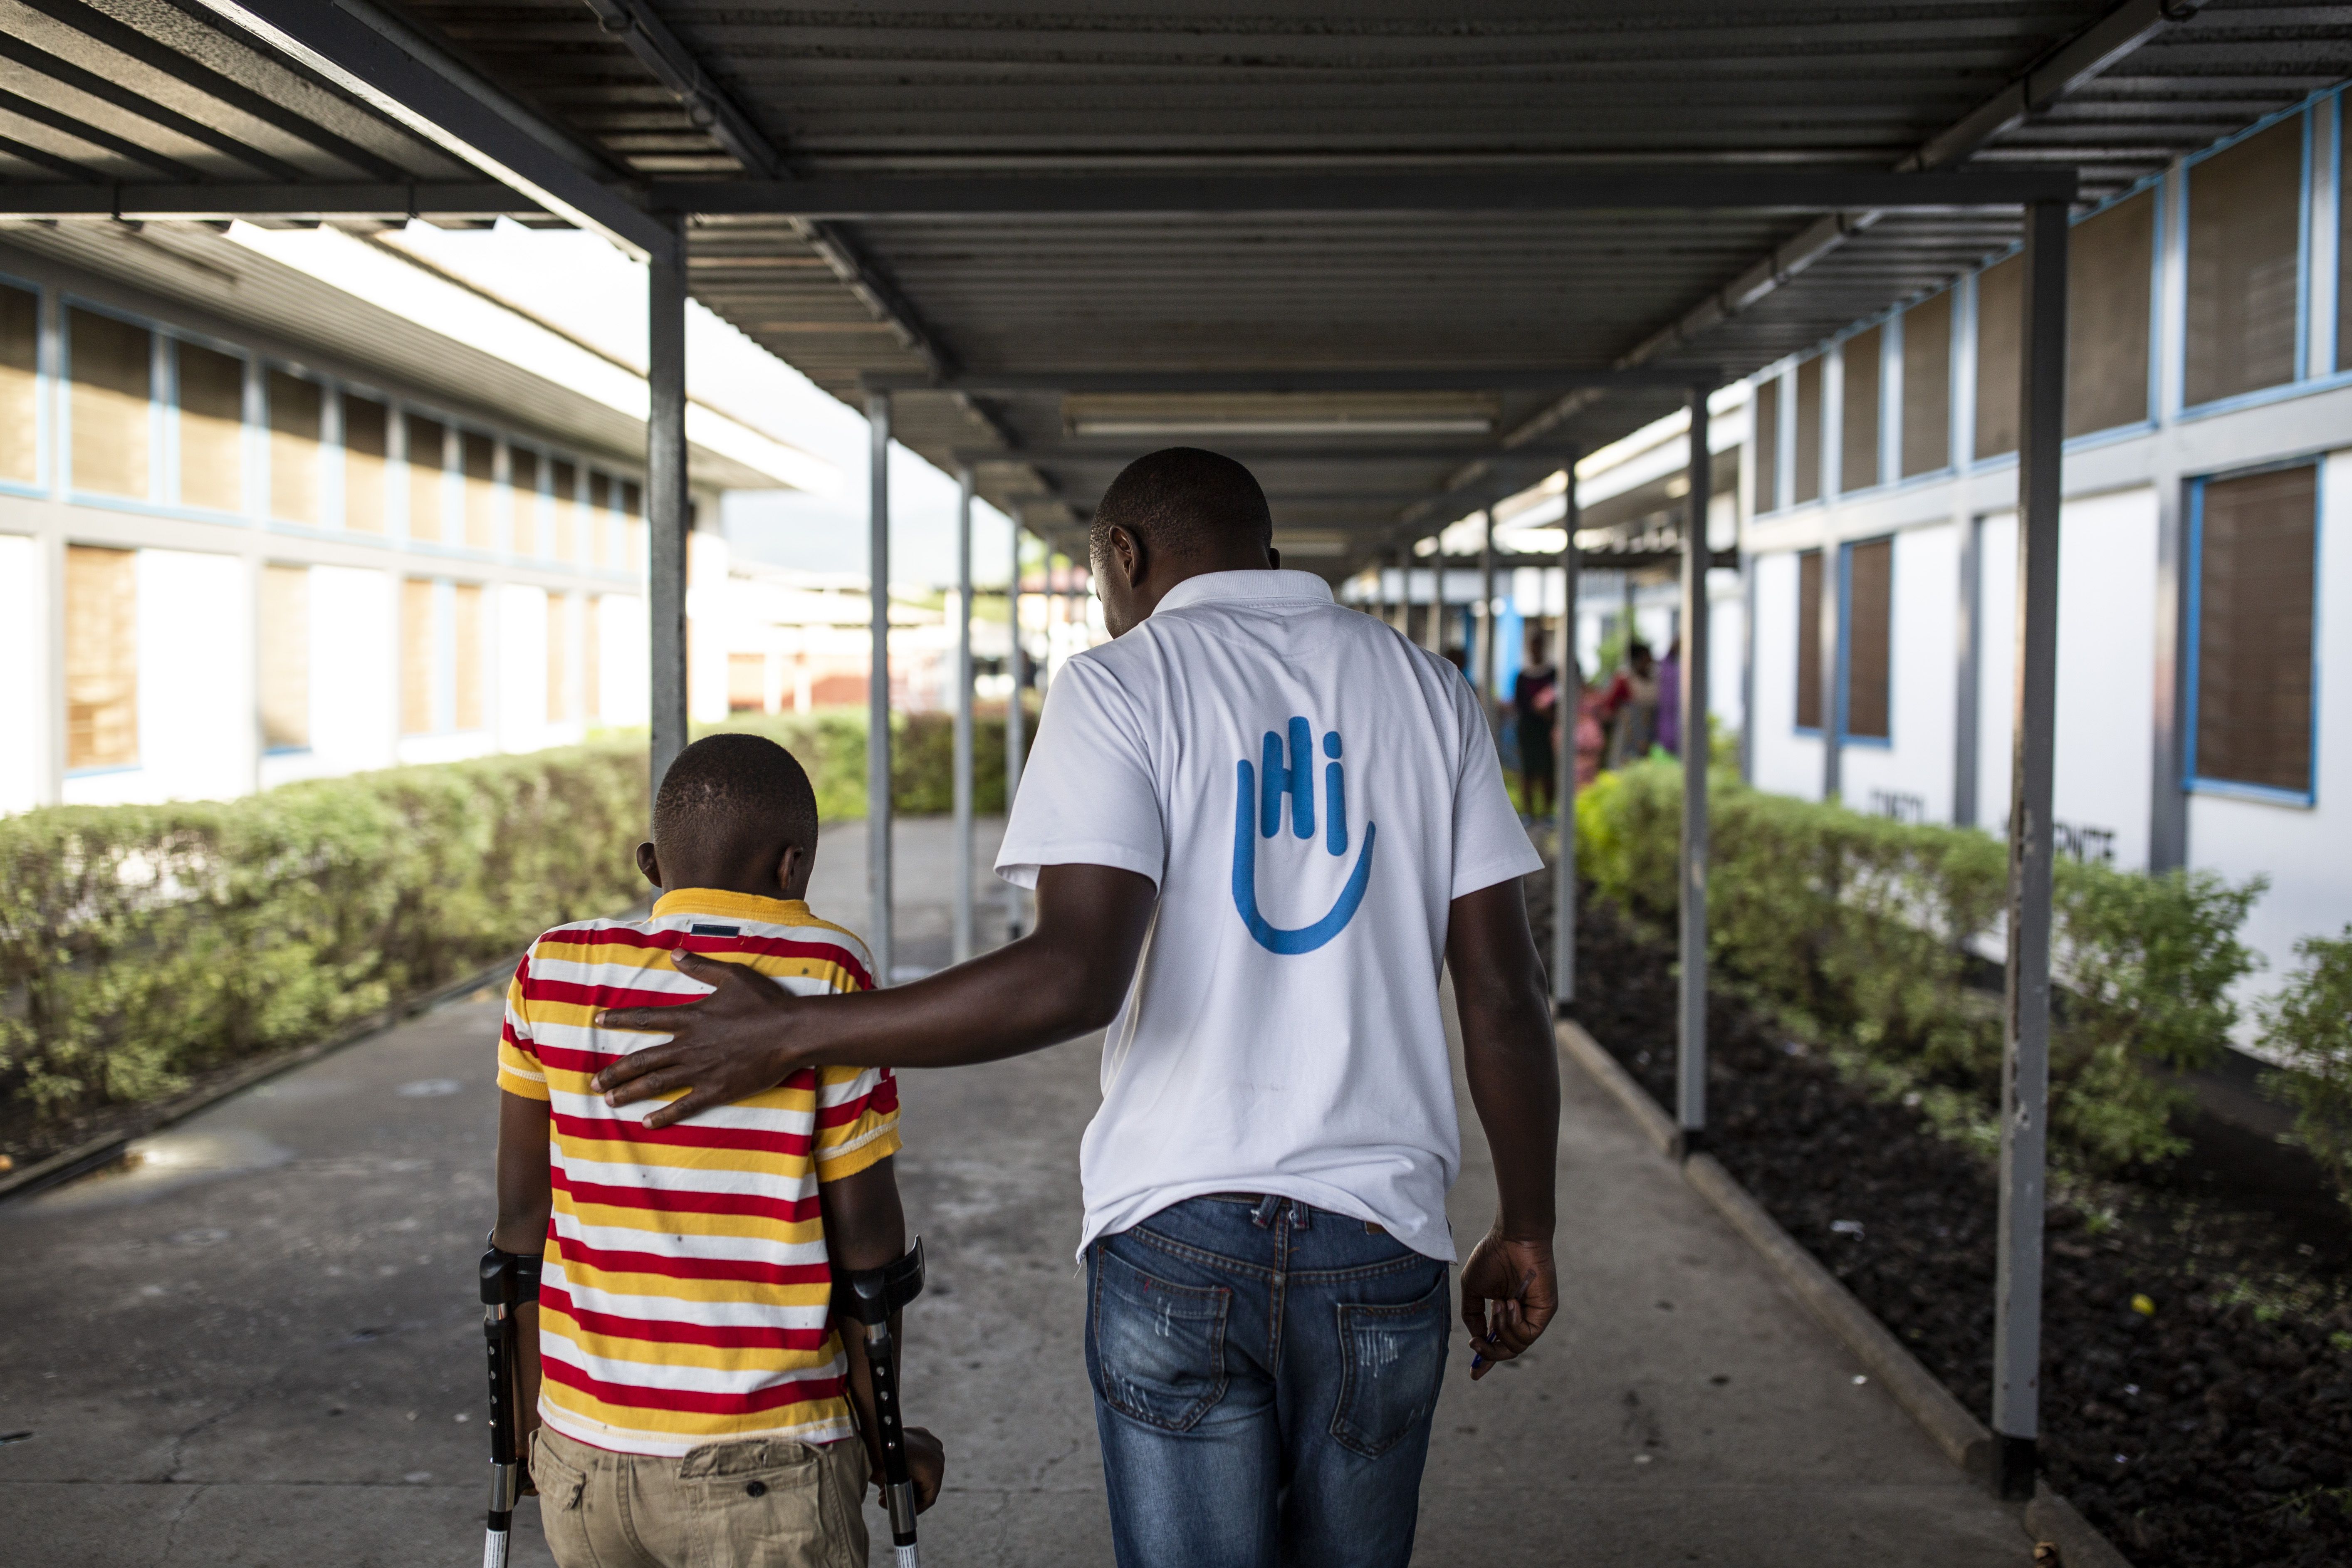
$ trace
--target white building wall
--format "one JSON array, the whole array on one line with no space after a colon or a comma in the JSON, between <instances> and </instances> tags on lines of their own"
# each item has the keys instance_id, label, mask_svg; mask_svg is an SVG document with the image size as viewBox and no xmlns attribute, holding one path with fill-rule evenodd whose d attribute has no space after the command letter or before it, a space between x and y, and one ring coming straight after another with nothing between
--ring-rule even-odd
<instances>
[{"instance_id":1,"label":"white building wall","mask_svg":"<svg viewBox=\"0 0 2352 1568\"><path fill-rule=\"evenodd\" d=\"M0 679L0 812L20 812L38 804L46 794L50 766L51 723L48 704L41 699L50 684L46 558L39 540L25 535L0 535L0 669L10 673Z\"/></svg>"},{"instance_id":2,"label":"white building wall","mask_svg":"<svg viewBox=\"0 0 2352 1568\"><path fill-rule=\"evenodd\" d=\"M1755 556L1751 570L1756 574L1756 637L1754 646L1755 730L1752 755L1754 781L1758 787L1806 799L1821 798L1823 763L1821 740L1796 730L1798 572L1796 553L1785 551Z\"/></svg>"},{"instance_id":3,"label":"white building wall","mask_svg":"<svg viewBox=\"0 0 2352 1568\"><path fill-rule=\"evenodd\" d=\"M533 751L552 743L547 709L549 595L541 587L509 584L497 594L493 720L499 750L512 752Z\"/></svg>"},{"instance_id":4,"label":"white building wall","mask_svg":"<svg viewBox=\"0 0 2352 1568\"><path fill-rule=\"evenodd\" d=\"M263 755L260 764L260 786L267 788L302 778L330 776L393 765L397 721L397 578L386 571L322 565L311 567L310 577L310 748Z\"/></svg>"},{"instance_id":5,"label":"white building wall","mask_svg":"<svg viewBox=\"0 0 2352 1568\"><path fill-rule=\"evenodd\" d=\"M635 595L607 594L601 596L599 616L601 711L595 718L604 726L633 726L649 723L649 626L646 600Z\"/></svg>"}]
</instances>

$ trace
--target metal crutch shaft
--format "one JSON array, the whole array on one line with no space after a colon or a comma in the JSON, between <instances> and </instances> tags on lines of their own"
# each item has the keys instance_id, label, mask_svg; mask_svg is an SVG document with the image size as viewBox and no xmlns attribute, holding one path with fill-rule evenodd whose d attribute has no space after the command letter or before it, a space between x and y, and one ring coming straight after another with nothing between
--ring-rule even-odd
<instances>
[{"instance_id":1,"label":"metal crutch shaft","mask_svg":"<svg viewBox=\"0 0 2352 1568\"><path fill-rule=\"evenodd\" d=\"M845 1276L836 1290L836 1300L862 1327L874 1398L877 1437L882 1452L886 1502L892 1526L895 1568L919 1568L916 1520L917 1498L906 1452L904 1422L897 1383L896 1347L890 1325L890 1316L921 1293L924 1271L922 1247L919 1237L908 1254L889 1265Z\"/></svg>"},{"instance_id":2,"label":"metal crutch shaft","mask_svg":"<svg viewBox=\"0 0 2352 1568\"><path fill-rule=\"evenodd\" d=\"M517 1311L523 1301L537 1300L541 1258L508 1253L491 1246L479 1261L479 1279L488 1367L492 1472L482 1568L505 1568L509 1554L512 1513L522 1489L517 1393L520 1361Z\"/></svg>"}]
</instances>

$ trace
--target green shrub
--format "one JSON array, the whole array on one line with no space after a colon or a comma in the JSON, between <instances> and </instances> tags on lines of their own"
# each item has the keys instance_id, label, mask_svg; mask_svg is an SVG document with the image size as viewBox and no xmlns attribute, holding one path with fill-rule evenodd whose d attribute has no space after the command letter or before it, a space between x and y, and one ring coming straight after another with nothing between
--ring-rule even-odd
<instances>
[{"instance_id":1,"label":"green shrub","mask_svg":"<svg viewBox=\"0 0 2352 1568\"><path fill-rule=\"evenodd\" d=\"M866 720L862 712L837 711L811 716L738 714L723 724L698 728L698 733L721 730L765 734L786 747L812 775L822 821L863 820L866 810ZM892 797L895 811L909 815L944 815L953 810L953 725L950 714L926 712L893 715ZM1005 809L1004 724L1003 715L975 715L973 745L975 812L983 816L1002 815ZM1034 736L1034 711L1024 737Z\"/></svg>"},{"instance_id":2,"label":"green shrub","mask_svg":"<svg viewBox=\"0 0 2352 1568\"><path fill-rule=\"evenodd\" d=\"M2347 1205L2352 1207L2352 925L2341 936L2305 938L2295 949L2304 964L2263 1010L2266 1042L2281 1053L2290 1071L2272 1075L2268 1086L2298 1107L2297 1139L2330 1171Z\"/></svg>"},{"instance_id":3,"label":"green shrub","mask_svg":"<svg viewBox=\"0 0 2352 1568\"><path fill-rule=\"evenodd\" d=\"M2003 843L1976 830L1906 824L1748 789L1720 770L1710 786L1709 948L1726 978L1801 1032L1830 1043L1844 1068L1887 1093L1911 1097L1941 1130L1985 1146L1997 1141L2002 1028L1998 1003L1969 982L2001 927L2007 872ZM2189 1069L2214 1059L2234 1018L2227 990L2253 963L2236 935L2262 882L2233 886L2208 873L2152 878L2064 860L2055 875L2053 968L2063 989L2052 1023L2053 1134L2061 1152L2086 1167L2109 1168L2168 1157L2183 1147L2168 1125L2180 1092L2146 1065ZM1579 861L1602 889L1641 918L1670 920L1677 903L1680 790L1679 765L1651 762L1607 776L1579 797Z\"/></svg>"},{"instance_id":4,"label":"green shrub","mask_svg":"<svg viewBox=\"0 0 2352 1568\"><path fill-rule=\"evenodd\" d=\"M547 925L622 909L640 894L630 854L646 816L643 749L610 743L298 784L233 802L44 809L0 821L0 1093L48 1111L171 1093L193 1069L315 1040L347 1021L501 958Z\"/></svg>"}]
</instances>

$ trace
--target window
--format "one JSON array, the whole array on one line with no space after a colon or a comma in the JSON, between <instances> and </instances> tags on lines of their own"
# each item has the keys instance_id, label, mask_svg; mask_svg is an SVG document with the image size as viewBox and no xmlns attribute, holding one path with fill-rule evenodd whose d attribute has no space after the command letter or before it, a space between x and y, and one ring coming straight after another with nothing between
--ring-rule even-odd
<instances>
[{"instance_id":1,"label":"window","mask_svg":"<svg viewBox=\"0 0 2352 1568\"><path fill-rule=\"evenodd\" d=\"M341 399L344 456L344 527L354 531L377 534L384 532L389 413L383 404L345 394Z\"/></svg>"},{"instance_id":2,"label":"window","mask_svg":"<svg viewBox=\"0 0 2352 1568\"><path fill-rule=\"evenodd\" d=\"M1798 575L1796 725L1801 730L1817 731L1823 728L1822 710L1822 683L1821 668L1822 589L1822 553L1817 550L1800 552L1797 558Z\"/></svg>"},{"instance_id":3,"label":"window","mask_svg":"<svg viewBox=\"0 0 2352 1568\"><path fill-rule=\"evenodd\" d=\"M1952 291L1948 289L1912 308L1904 317L1902 353L1903 374L1901 397L1900 469L1903 478L1936 472L1950 466L1950 411Z\"/></svg>"},{"instance_id":4,"label":"window","mask_svg":"<svg viewBox=\"0 0 2352 1568\"><path fill-rule=\"evenodd\" d=\"M1822 416L1822 360L1817 356L1799 365L1796 372L1793 503L1803 504L1819 499L1821 492Z\"/></svg>"},{"instance_id":5,"label":"window","mask_svg":"<svg viewBox=\"0 0 2352 1568\"><path fill-rule=\"evenodd\" d=\"M2309 800L2313 794L2313 715L2317 468L2307 465L2241 477L2209 480L2197 487L2192 511L2192 713L2189 724L2193 776L2199 781L2244 785Z\"/></svg>"},{"instance_id":6,"label":"window","mask_svg":"<svg viewBox=\"0 0 2352 1568\"><path fill-rule=\"evenodd\" d=\"M420 541L439 542L445 535L443 478L445 467L445 428L436 421L413 415L406 417L408 486L408 537Z\"/></svg>"},{"instance_id":7,"label":"window","mask_svg":"<svg viewBox=\"0 0 2352 1568\"><path fill-rule=\"evenodd\" d=\"M470 431L461 436L465 542L469 548L487 551L497 547L496 438Z\"/></svg>"},{"instance_id":8,"label":"window","mask_svg":"<svg viewBox=\"0 0 2352 1568\"><path fill-rule=\"evenodd\" d=\"M2153 258L2155 196L2147 191L2073 226L2069 238L2068 342L2065 433L2069 437L2142 423L2148 417L2149 333Z\"/></svg>"},{"instance_id":9,"label":"window","mask_svg":"<svg viewBox=\"0 0 2352 1568\"><path fill-rule=\"evenodd\" d=\"M1979 273L1977 282L1976 323L1977 344L1974 458L1980 461L2017 451L2019 437L2023 258L2020 254Z\"/></svg>"},{"instance_id":10,"label":"window","mask_svg":"<svg viewBox=\"0 0 2352 1568\"><path fill-rule=\"evenodd\" d=\"M1841 432L1840 490L1846 493L1871 489L1879 482L1879 446L1883 342L1883 329L1874 327L1846 341L1842 355L1843 374Z\"/></svg>"},{"instance_id":11,"label":"window","mask_svg":"<svg viewBox=\"0 0 2352 1568\"><path fill-rule=\"evenodd\" d=\"M610 563L612 481L607 475L592 471L589 478L589 511L586 521L591 531L593 564L601 568Z\"/></svg>"},{"instance_id":12,"label":"window","mask_svg":"<svg viewBox=\"0 0 2352 1568\"><path fill-rule=\"evenodd\" d=\"M2295 379L2305 121L2297 116L2196 163L2188 171L2184 404L2193 406Z\"/></svg>"},{"instance_id":13,"label":"window","mask_svg":"<svg viewBox=\"0 0 2352 1568\"><path fill-rule=\"evenodd\" d=\"M38 363L39 295L31 291L0 285L0 479L28 485L38 482L37 367Z\"/></svg>"},{"instance_id":14,"label":"window","mask_svg":"<svg viewBox=\"0 0 2352 1568\"><path fill-rule=\"evenodd\" d=\"M1757 385L1754 395L1752 447L1754 454L1754 510L1760 513L1774 510L1778 506L1778 458L1780 396L1780 379L1776 376Z\"/></svg>"},{"instance_id":15,"label":"window","mask_svg":"<svg viewBox=\"0 0 2352 1568\"><path fill-rule=\"evenodd\" d=\"M581 508L579 504L577 470L572 463L554 459L550 465L555 557L567 563L577 563L579 557Z\"/></svg>"},{"instance_id":16,"label":"window","mask_svg":"<svg viewBox=\"0 0 2352 1568\"><path fill-rule=\"evenodd\" d=\"M484 638L486 630L483 587L475 584L459 584L454 589L454 643L452 667L454 681L454 720L457 730L478 730L485 726L484 680Z\"/></svg>"},{"instance_id":17,"label":"window","mask_svg":"<svg viewBox=\"0 0 2352 1568\"><path fill-rule=\"evenodd\" d=\"M436 696L435 673L440 662L437 654L436 584L427 579L407 579L403 582L401 632L402 676L402 733L410 734L430 733L436 729Z\"/></svg>"},{"instance_id":18,"label":"window","mask_svg":"<svg viewBox=\"0 0 2352 1568\"><path fill-rule=\"evenodd\" d=\"M224 512L243 511L243 395L245 363L241 358L187 342L177 343L179 500L184 506Z\"/></svg>"},{"instance_id":19,"label":"window","mask_svg":"<svg viewBox=\"0 0 2352 1568\"><path fill-rule=\"evenodd\" d=\"M268 751L299 751L310 747L310 572L308 567L273 564L264 567L261 586L259 701L263 744Z\"/></svg>"},{"instance_id":20,"label":"window","mask_svg":"<svg viewBox=\"0 0 2352 1568\"><path fill-rule=\"evenodd\" d=\"M66 639L67 767L70 770L126 767L138 763L136 581L133 552L68 545L66 564Z\"/></svg>"},{"instance_id":21,"label":"window","mask_svg":"<svg viewBox=\"0 0 2352 1568\"><path fill-rule=\"evenodd\" d=\"M593 724L601 716L601 597L591 596L584 600L581 646L582 718Z\"/></svg>"},{"instance_id":22,"label":"window","mask_svg":"<svg viewBox=\"0 0 2352 1568\"><path fill-rule=\"evenodd\" d=\"M2352 370L2352 180L2345 179L2340 145L2337 159L2338 182L2337 208L2338 230L2336 359L2334 367L2339 371ZM2340 99L2336 111L2340 118L2343 110ZM2352 142L2352 138L2342 138L2343 142Z\"/></svg>"},{"instance_id":23,"label":"window","mask_svg":"<svg viewBox=\"0 0 2352 1568\"><path fill-rule=\"evenodd\" d=\"M766 704L767 658L761 653L729 653L728 658L729 706L730 710L764 710Z\"/></svg>"},{"instance_id":24,"label":"window","mask_svg":"<svg viewBox=\"0 0 2352 1568\"><path fill-rule=\"evenodd\" d=\"M551 594L546 598L546 719L551 722L561 722L574 716L571 676L573 664L571 633L574 602L568 596Z\"/></svg>"},{"instance_id":25,"label":"window","mask_svg":"<svg viewBox=\"0 0 2352 1568\"><path fill-rule=\"evenodd\" d=\"M641 574L649 572L648 529L642 516L640 488L635 483L624 480L617 485L619 509L625 521L625 569Z\"/></svg>"},{"instance_id":26,"label":"window","mask_svg":"<svg viewBox=\"0 0 2352 1568\"><path fill-rule=\"evenodd\" d=\"M142 500L150 493L152 341L148 329L75 308L68 312L70 363L71 484L79 491Z\"/></svg>"},{"instance_id":27,"label":"window","mask_svg":"<svg viewBox=\"0 0 2352 1568\"><path fill-rule=\"evenodd\" d=\"M509 547L513 553L529 556L539 553L539 527L541 505L538 454L509 447L510 537Z\"/></svg>"},{"instance_id":28,"label":"window","mask_svg":"<svg viewBox=\"0 0 2352 1568\"><path fill-rule=\"evenodd\" d=\"M1843 635L1841 679L1842 732L1847 738L1885 740L1890 738L1891 592L1892 539L1885 539L1843 546L1840 629Z\"/></svg>"},{"instance_id":29,"label":"window","mask_svg":"<svg viewBox=\"0 0 2352 1568\"><path fill-rule=\"evenodd\" d=\"M267 375L269 429L269 515L285 521L315 525L320 521L320 451L324 400L323 388L307 380L273 369Z\"/></svg>"}]
</instances>

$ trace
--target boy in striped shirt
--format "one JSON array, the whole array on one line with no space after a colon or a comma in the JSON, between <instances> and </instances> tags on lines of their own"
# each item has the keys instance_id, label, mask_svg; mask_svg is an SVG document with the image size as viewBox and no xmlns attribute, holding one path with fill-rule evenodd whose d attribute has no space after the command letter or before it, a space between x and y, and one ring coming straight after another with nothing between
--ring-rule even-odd
<instances>
[{"instance_id":1,"label":"boy in striped shirt","mask_svg":"<svg viewBox=\"0 0 2352 1568\"><path fill-rule=\"evenodd\" d=\"M814 916L803 900L818 837L814 794L803 771L783 748L753 735L713 735L686 749L664 777L638 866L662 894L646 921L592 921L551 931L536 942L512 981L499 1052L499 1248L545 1255L538 1309L523 1312L522 1410L538 1426L529 1451L547 1541L561 1568L834 1568L866 1561L861 1497L879 1461L861 1335L837 1333L831 1316L832 1276L896 1260L908 1246L891 1158L899 1146L896 1085L887 1069L805 1068L778 1088L658 1131L642 1125L659 1100L613 1109L588 1084L603 1065L665 1037L597 1028L597 1008L683 1004L709 992L669 963L679 949L744 964L799 994L868 989L871 961L858 938ZM936 1497L944 1457L929 1433L910 1428L907 1442L922 1504Z\"/></svg>"}]
</instances>

